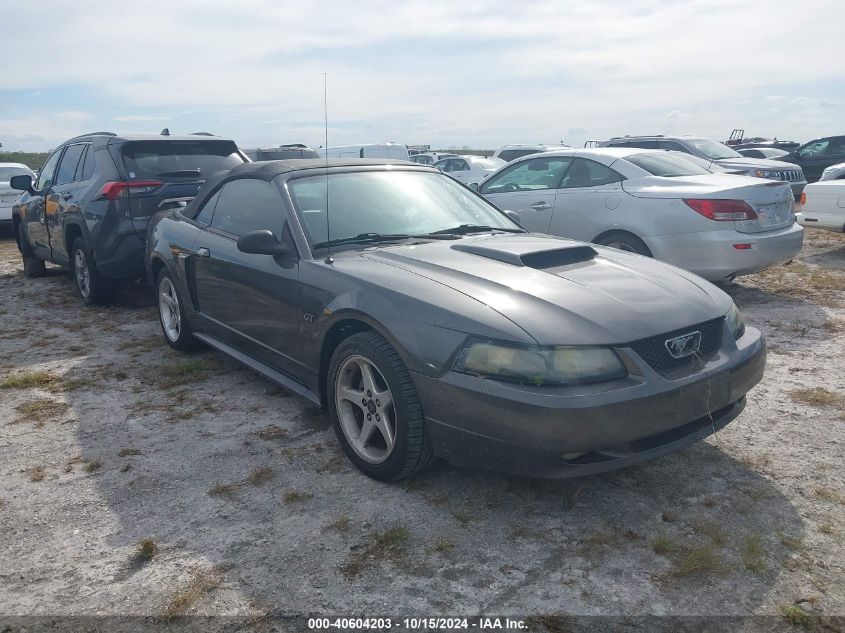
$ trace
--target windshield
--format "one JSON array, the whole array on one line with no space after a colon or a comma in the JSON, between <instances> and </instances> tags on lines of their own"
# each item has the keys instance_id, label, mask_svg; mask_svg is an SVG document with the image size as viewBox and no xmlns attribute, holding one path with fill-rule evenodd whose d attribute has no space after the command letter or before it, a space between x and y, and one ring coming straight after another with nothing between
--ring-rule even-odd
<instances>
[{"instance_id":1,"label":"windshield","mask_svg":"<svg viewBox=\"0 0 845 633\"><path fill-rule=\"evenodd\" d=\"M23 167L0 167L0 181L4 182L8 182L13 176L24 175L28 175L32 176L33 172Z\"/></svg>"},{"instance_id":2,"label":"windshield","mask_svg":"<svg viewBox=\"0 0 845 633\"><path fill-rule=\"evenodd\" d=\"M466 224L487 226L512 230L520 228L493 206L444 174L416 171L377 171L342 173L298 178L288 182L288 190L302 218L311 245L331 240L348 238L367 233L390 235L402 234L421 235L452 228Z\"/></svg>"},{"instance_id":3,"label":"windshield","mask_svg":"<svg viewBox=\"0 0 845 633\"><path fill-rule=\"evenodd\" d=\"M684 141L693 147L702 154L711 160L715 160L731 158L742 158L742 155L722 143L708 139L684 139Z\"/></svg>"},{"instance_id":4,"label":"windshield","mask_svg":"<svg viewBox=\"0 0 845 633\"><path fill-rule=\"evenodd\" d=\"M235 144L230 141L133 141L125 144L122 149L125 165L130 179L149 180L168 176L199 177L207 177L219 171L228 170L244 162L238 153ZM198 170L200 174L192 173Z\"/></svg>"},{"instance_id":5,"label":"windshield","mask_svg":"<svg viewBox=\"0 0 845 633\"><path fill-rule=\"evenodd\" d=\"M656 176L667 177L675 177L701 175L711 173L692 161L677 155L661 152L650 152L626 156L625 160Z\"/></svg>"}]
</instances>

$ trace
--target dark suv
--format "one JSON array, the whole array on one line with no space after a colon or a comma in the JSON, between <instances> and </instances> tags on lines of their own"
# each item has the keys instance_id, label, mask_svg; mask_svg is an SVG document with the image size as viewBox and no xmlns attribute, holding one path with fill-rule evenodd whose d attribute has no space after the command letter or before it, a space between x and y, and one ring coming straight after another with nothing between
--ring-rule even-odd
<instances>
[{"instance_id":1,"label":"dark suv","mask_svg":"<svg viewBox=\"0 0 845 633\"><path fill-rule=\"evenodd\" d=\"M13 229L28 278L43 275L47 261L71 268L79 295L87 305L108 299L116 280L145 277L144 256L147 224L157 211L185 205L193 198L208 176L248 161L233 141L205 135L169 136L119 136L112 133L91 133L68 140L51 153L34 183L29 175L12 178L10 187L25 191L12 210Z\"/></svg>"},{"instance_id":2,"label":"dark suv","mask_svg":"<svg viewBox=\"0 0 845 633\"><path fill-rule=\"evenodd\" d=\"M845 162L845 136L832 136L812 140L786 155L775 159L797 164L803 169L809 182L818 181L827 167Z\"/></svg>"}]
</instances>

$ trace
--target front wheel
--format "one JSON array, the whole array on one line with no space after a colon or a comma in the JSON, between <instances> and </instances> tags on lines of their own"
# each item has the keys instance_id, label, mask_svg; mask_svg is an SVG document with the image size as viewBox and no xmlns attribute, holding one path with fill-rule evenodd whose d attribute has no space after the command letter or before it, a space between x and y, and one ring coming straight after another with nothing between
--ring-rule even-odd
<instances>
[{"instance_id":1,"label":"front wheel","mask_svg":"<svg viewBox=\"0 0 845 633\"><path fill-rule=\"evenodd\" d=\"M44 261L36 257L29 243L23 225L22 221L18 226L18 243L22 258L25 276L29 278L37 278L45 275L46 271L46 265Z\"/></svg>"},{"instance_id":2,"label":"front wheel","mask_svg":"<svg viewBox=\"0 0 845 633\"><path fill-rule=\"evenodd\" d=\"M159 318L165 341L173 348L180 351L190 351L195 345L192 330L175 286L167 270L163 268L159 273L157 281Z\"/></svg>"},{"instance_id":3,"label":"front wheel","mask_svg":"<svg viewBox=\"0 0 845 633\"><path fill-rule=\"evenodd\" d=\"M77 292L85 305L95 305L104 302L110 298L113 292L113 286L111 282L99 274L90 252L82 238L78 237L74 241L72 246L71 267Z\"/></svg>"},{"instance_id":4,"label":"front wheel","mask_svg":"<svg viewBox=\"0 0 845 633\"><path fill-rule=\"evenodd\" d=\"M334 352L328 371L328 398L329 412L342 447L349 458L364 474L381 481L396 481L422 471L434 461L426 431L421 403L407 369L398 354L388 342L376 332L369 331L355 334L344 340Z\"/></svg>"}]
</instances>

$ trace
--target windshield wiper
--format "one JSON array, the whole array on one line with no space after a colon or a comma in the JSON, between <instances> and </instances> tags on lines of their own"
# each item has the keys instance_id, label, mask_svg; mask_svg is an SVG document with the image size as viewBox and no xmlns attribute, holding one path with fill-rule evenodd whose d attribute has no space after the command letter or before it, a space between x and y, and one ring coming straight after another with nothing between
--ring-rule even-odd
<instances>
[{"instance_id":1,"label":"windshield wiper","mask_svg":"<svg viewBox=\"0 0 845 633\"><path fill-rule=\"evenodd\" d=\"M506 227L495 227L482 225L466 224L461 224L459 226L447 229L443 229L431 232L429 235L440 235L447 234L460 235L472 233L492 231L500 231L510 233L522 233L527 232L523 229Z\"/></svg>"},{"instance_id":2,"label":"windshield wiper","mask_svg":"<svg viewBox=\"0 0 845 633\"><path fill-rule=\"evenodd\" d=\"M341 238L337 238L320 242L313 244L312 248L320 248L337 245L363 243L375 243L383 241L390 241L408 239L415 237L407 234L383 234L371 232L369 233L363 233L353 236Z\"/></svg>"},{"instance_id":3,"label":"windshield wiper","mask_svg":"<svg viewBox=\"0 0 845 633\"><path fill-rule=\"evenodd\" d=\"M177 170L164 172L157 174L157 177L202 177L201 169L185 169L183 170Z\"/></svg>"}]
</instances>

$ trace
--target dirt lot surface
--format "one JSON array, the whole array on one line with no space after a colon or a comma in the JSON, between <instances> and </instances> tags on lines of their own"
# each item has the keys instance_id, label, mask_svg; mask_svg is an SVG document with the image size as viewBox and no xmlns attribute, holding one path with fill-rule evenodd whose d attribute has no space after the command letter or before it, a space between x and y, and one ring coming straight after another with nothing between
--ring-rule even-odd
<instances>
[{"instance_id":1,"label":"dirt lot surface","mask_svg":"<svg viewBox=\"0 0 845 633\"><path fill-rule=\"evenodd\" d=\"M357 473L344 458L321 411L214 352L180 355L164 345L148 287L127 288L111 306L86 310L76 301L68 274L55 268L43 279L25 279L15 244L6 233L0 239L0 584L0 615L132 614L261 614L426 615L449 613L549 614L770 615L770 630L836 627L826 617L845 614L845 492L843 438L845 419L845 237L809 230L800 261L726 285L752 326L762 329L770 345L767 374L738 420L705 442L639 467L575 481L542 482L439 465L425 475L399 485L378 484Z\"/></svg>"}]
</instances>

